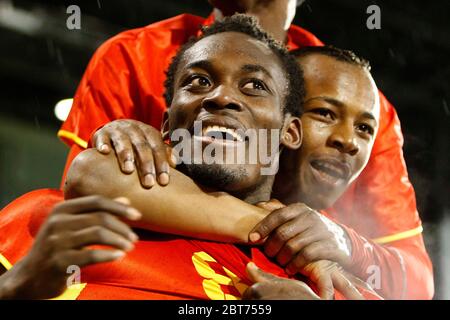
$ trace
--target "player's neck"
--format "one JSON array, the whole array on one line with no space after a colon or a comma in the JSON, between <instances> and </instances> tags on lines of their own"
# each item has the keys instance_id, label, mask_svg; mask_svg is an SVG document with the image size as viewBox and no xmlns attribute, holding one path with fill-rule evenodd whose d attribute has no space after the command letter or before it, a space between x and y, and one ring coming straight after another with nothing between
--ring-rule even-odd
<instances>
[{"instance_id":1,"label":"player's neck","mask_svg":"<svg viewBox=\"0 0 450 320\"><path fill-rule=\"evenodd\" d=\"M272 187L276 176L263 176L260 183L252 188L245 190L240 190L239 193L233 194L233 195L246 202L252 204L256 204L260 202L265 202L271 200Z\"/></svg>"},{"instance_id":2,"label":"player's neck","mask_svg":"<svg viewBox=\"0 0 450 320\"><path fill-rule=\"evenodd\" d=\"M299 185L301 180L297 179L298 173L298 169L295 165L299 163L299 152L286 150L281 154L280 163L283 163L283 166L280 166L279 172L277 174L274 182L273 187L272 197L280 201L284 204L288 205L294 203L301 201L298 196L298 190L302 190Z\"/></svg>"}]
</instances>

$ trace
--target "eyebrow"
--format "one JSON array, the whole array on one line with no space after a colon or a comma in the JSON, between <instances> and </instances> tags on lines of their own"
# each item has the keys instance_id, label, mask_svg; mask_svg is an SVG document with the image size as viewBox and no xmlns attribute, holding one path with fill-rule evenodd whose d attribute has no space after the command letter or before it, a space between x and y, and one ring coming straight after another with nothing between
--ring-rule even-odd
<instances>
[{"instance_id":1,"label":"eyebrow","mask_svg":"<svg viewBox=\"0 0 450 320\"><path fill-rule=\"evenodd\" d=\"M345 104L338 100L330 97L324 96L318 96L309 99L305 101L305 103L311 100L314 100L318 99L326 101L326 102L335 106L341 108L345 106ZM375 121L377 124L377 121L375 117L372 113L368 112L363 112L361 116L368 119Z\"/></svg>"},{"instance_id":2,"label":"eyebrow","mask_svg":"<svg viewBox=\"0 0 450 320\"><path fill-rule=\"evenodd\" d=\"M259 65L251 64L246 64L241 67L241 71L257 73L255 72L262 72L267 76L271 78L273 78L272 77L269 71L265 68ZM199 60L201 61L196 61L188 64L185 68L188 69L196 68L200 68L208 71L213 69L213 65L210 61L206 60Z\"/></svg>"},{"instance_id":3,"label":"eyebrow","mask_svg":"<svg viewBox=\"0 0 450 320\"><path fill-rule=\"evenodd\" d=\"M206 60L201 60L197 61L190 63L185 67L186 69L199 68L203 69L208 70L212 69L213 67L211 62Z\"/></svg>"},{"instance_id":4,"label":"eyebrow","mask_svg":"<svg viewBox=\"0 0 450 320\"><path fill-rule=\"evenodd\" d=\"M377 122L373 114L368 112L364 112L362 115L362 117L364 117L374 121L377 123Z\"/></svg>"},{"instance_id":5,"label":"eyebrow","mask_svg":"<svg viewBox=\"0 0 450 320\"><path fill-rule=\"evenodd\" d=\"M261 65L250 64L246 64L241 67L242 72L243 71L248 72L261 72L265 74L267 76L271 78L272 78L272 76L267 69L261 66Z\"/></svg>"}]
</instances>

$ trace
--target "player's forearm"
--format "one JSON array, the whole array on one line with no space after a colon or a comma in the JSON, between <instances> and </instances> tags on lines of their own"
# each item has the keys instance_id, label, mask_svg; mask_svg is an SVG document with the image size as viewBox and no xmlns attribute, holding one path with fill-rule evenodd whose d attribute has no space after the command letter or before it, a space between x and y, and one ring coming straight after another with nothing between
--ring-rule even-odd
<instances>
[{"instance_id":1,"label":"player's forearm","mask_svg":"<svg viewBox=\"0 0 450 320\"><path fill-rule=\"evenodd\" d=\"M121 197L127 197L135 208L142 212L143 218L139 226L153 231L176 234L211 240L230 242L248 242L248 232L268 213L266 211L246 203L225 193L218 192L208 193L204 191L188 177L176 170L171 168L169 185L163 187L156 184L150 189L145 189L141 186L136 172L129 175L123 174L120 170L116 159L113 154L106 156L101 154L94 150L87 150L77 157L68 173L65 191L66 198L71 198L94 194L99 194L112 198Z\"/></svg>"},{"instance_id":2,"label":"player's forearm","mask_svg":"<svg viewBox=\"0 0 450 320\"><path fill-rule=\"evenodd\" d=\"M407 239L395 242L388 245L381 245L373 243L358 235L355 231L350 229L348 232L352 240L352 264L350 271L357 276L366 281L382 296L387 299L431 299L434 293L433 282L432 267L424 246L420 235Z\"/></svg>"}]
</instances>

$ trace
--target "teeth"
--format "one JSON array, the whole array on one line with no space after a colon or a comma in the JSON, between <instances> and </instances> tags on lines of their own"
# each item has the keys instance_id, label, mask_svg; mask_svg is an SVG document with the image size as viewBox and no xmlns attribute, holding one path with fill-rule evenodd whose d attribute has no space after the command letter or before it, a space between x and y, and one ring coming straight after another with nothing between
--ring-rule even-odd
<instances>
[{"instance_id":1,"label":"teeth","mask_svg":"<svg viewBox=\"0 0 450 320\"><path fill-rule=\"evenodd\" d=\"M324 169L325 169L325 172L335 177L342 177L344 174L341 169L337 168L334 166L330 164L325 162L322 162L318 165Z\"/></svg>"},{"instance_id":2,"label":"teeth","mask_svg":"<svg viewBox=\"0 0 450 320\"><path fill-rule=\"evenodd\" d=\"M209 133L210 132L219 132L226 133L230 135L236 140L240 142L243 142L243 138L237 133L235 129L228 128L214 125L215 126L207 126L207 127L203 129L203 135L205 135Z\"/></svg>"}]
</instances>

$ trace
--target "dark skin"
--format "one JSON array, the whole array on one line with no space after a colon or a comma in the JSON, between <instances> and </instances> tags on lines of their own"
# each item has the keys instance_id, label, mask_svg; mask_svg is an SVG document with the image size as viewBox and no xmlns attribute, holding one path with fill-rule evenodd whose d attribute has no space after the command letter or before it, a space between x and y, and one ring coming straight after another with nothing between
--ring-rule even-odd
<instances>
[{"instance_id":1,"label":"dark skin","mask_svg":"<svg viewBox=\"0 0 450 320\"><path fill-rule=\"evenodd\" d=\"M362 69L344 62L337 61L333 58L316 54L301 58L299 61L303 67L306 81L306 96L305 112L302 118L305 136L302 147L299 152L285 151L281 160L284 164L277 176L274 187L274 197L282 200L287 206L275 211L261 222L252 232L250 239L255 242L267 238L264 245L266 254L274 258L292 274L301 271L303 267L309 263L324 259L331 260L347 268L351 262L349 251L340 245L335 233L330 231L330 225L334 225L337 231L342 230L338 225L330 221L324 222L324 217L315 210L329 207L358 175L368 160L378 126L378 108L376 87L369 73ZM333 170L330 174L316 169L310 164L318 159L327 164ZM351 249L349 241L344 232L343 236L347 243L347 249ZM298 175L298 179L291 178Z\"/></svg>"},{"instance_id":2,"label":"dark skin","mask_svg":"<svg viewBox=\"0 0 450 320\"><path fill-rule=\"evenodd\" d=\"M298 60L303 68L306 81L306 98L302 118L304 137L301 148L296 153L287 151L282 160L286 165L281 167L274 186L274 197L289 205L274 211L269 215L253 230L255 239L268 237L264 244L266 254L277 259L278 263L284 266L290 274L294 274L311 262L326 259L334 261L346 268L351 264L350 256L337 241L335 232L331 232L329 222L324 224L324 217L311 208L324 209L330 207L348 187L363 169L368 160L378 127L379 109L376 87L368 71L324 55L312 54ZM323 162L322 167L314 164L319 160ZM296 190L295 194L287 190Z\"/></svg>"},{"instance_id":3,"label":"dark skin","mask_svg":"<svg viewBox=\"0 0 450 320\"><path fill-rule=\"evenodd\" d=\"M193 121L207 115L209 123L224 126L231 123L258 129L275 128L283 132L281 143L287 148L299 148L301 141L300 119L283 114L282 110L287 84L283 69L280 62L274 63L278 59L268 47L252 38L241 33L223 33L202 39L186 53L190 66L186 66L177 74L175 94L167 124L170 130L177 128L191 128ZM69 265L84 266L116 260L124 256L125 252L131 250L137 237L125 223L117 218L136 220L142 215L127 203L122 203L98 196L92 196L68 200L56 206L40 230L30 253L0 278L0 298L44 299L56 296L64 291L68 275L66 271ZM269 179L260 176L260 164L243 164L227 168L231 171L243 171L247 173L228 186L235 191L247 189L247 178L259 185L267 184ZM262 188L244 196L262 201L271 195L268 190ZM88 250L90 245L105 245L117 250ZM211 68L202 69L200 61L206 62ZM267 72L257 71L247 66L255 66ZM239 59L234 58L239 52Z\"/></svg>"},{"instance_id":4,"label":"dark skin","mask_svg":"<svg viewBox=\"0 0 450 320\"><path fill-rule=\"evenodd\" d=\"M248 129L273 129L286 128L281 136L283 146L290 148L298 148L301 138L300 122L289 116L285 117L278 107L283 105L287 84L284 72L278 63L274 63L273 54L269 48L241 33L227 32L200 40L196 45L185 52L179 69L176 74L174 86L176 91L164 126L169 132L182 128L191 130L195 121L201 121L204 130L213 126L226 127L244 131ZM273 182L273 176L261 176L262 166L259 162L255 164L226 164L226 170L237 173L239 178L225 186L223 190L234 194L249 203L253 203L270 200L270 187ZM202 140L203 148L211 142L203 138L197 138ZM257 185L257 191L252 191L246 195L246 190L253 189ZM215 144L225 140L215 140ZM248 154L249 145L245 143ZM218 168L222 165L210 165ZM289 121L293 126L286 125ZM231 65L228 61L235 61ZM188 168L196 165L187 165Z\"/></svg>"},{"instance_id":5,"label":"dark skin","mask_svg":"<svg viewBox=\"0 0 450 320\"><path fill-rule=\"evenodd\" d=\"M67 267L71 265L76 265L80 267L118 260L134 247L133 243L139 238L123 220L138 220L142 216L137 210L131 207L126 199L111 200L101 196L91 196L65 201L55 206L48 218L37 234L35 242L30 252L11 269L0 277L0 299L46 299L56 297L65 291L68 276ZM88 249L92 245L105 245L111 249Z\"/></svg>"},{"instance_id":6,"label":"dark skin","mask_svg":"<svg viewBox=\"0 0 450 320\"><path fill-rule=\"evenodd\" d=\"M275 231L266 246L267 254L274 257L284 266L295 256L298 256L296 265L300 267L319 258L331 254L332 260L346 266L350 263L348 252L337 250L336 237L332 234L314 209L321 209L326 208L337 199L336 194L340 194L346 184L342 184L336 188L337 192L330 197L330 193L323 195L323 199L317 203L310 203L315 194L322 194L315 189L310 199L298 198L298 192L292 193L296 188L283 183L291 180L291 175L296 169L288 165L299 163L300 154L286 152L282 159L283 167L274 186L275 197L290 205L264 221L250 238L256 241L267 236L270 232ZM142 185L148 188L158 182L162 185L167 185L169 168L174 166L174 162L170 156L170 149L158 138L153 140L157 135L157 130L135 120L117 120L107 125L95 134L93 143L100 152L107 153L113 148L116 152L123 172L129 173L134 170L133 162L137 163L137 168ZM217 18L237 12L245 12L257 16L265 29L275 35L279 35L278 40L284 41L287 29L295 14L295 1L269 1L247 0L245 1L209 1L219 11L215 13ZM305 229L293 229L293 231L302 232L304 236L298 236L295 245L283 246L282 244L293 238L292 233L285 234L285 228L294 221L294 215L299 224L305 225ZM307 246L317 240L321 240L321 245ZM291 273L296 272L292 265L288 269ZM302 249L306 250L303 255L296 254ZM304 188L305 194L313 189ZM330 200L327 204L321 203L326 199ZM346 239L348 250L351 243ZM334 188L328 183L327 189ZM287 225L282 228L277 228L282 225ZM261 14L264 12L271 14Z\"/></svg>"},{"instance_id":7,"label":"dark skin","mask_svg":"<svg viewBox=\"0 0 450 320\"><path fill-rule=\"evenodd\" d=\"M92 144L100 153L107 154L112 151L116 153L122 172L128 175L137 169L142 186L150 189L156 182L163 186L169 183L170 168L175 166L176 160L171 157L171 149L159 139L160 135L157 130L137 120L116 120L107 124L96 132L92 138ZM237 12L245 13L257 17L262 27L279 41L284 43L287 31L295 15L296 7L296 0L231 0L227 1L219 0L210 0L211 5L216 9L215 13L216 19L231 15Z\"/></svg>"},{"instance_id":8,"label":"dark skin","mask_svg":"<svg viewBox=\"0 0 450 320\"><path fill-rule=\"evenodd\" d=\"M253 90L261 90L261 87L253 82L241 82L240 77L236 78L228 76L232 74L239 74L239 68L235 71L227 71L231 67L227 62L227 57L241 56L234 51L215 53L220 59L213 57L207 57L210 52L202 47L187 53L188 59L194 67L184 67L180 68L175 86L181 96L176 96L172 105L169 118L174 120L166 121L164 132L179 127L190 129L194 120L211 119L214 110L222 110L221 115L226 114L222 111L227 111L233 119L238 118L241 123L246 123L245 109L252 99L263 99L269 102L272 98L267 98L264 93L259 93L260 97L255 97ZM333 285L352 299L362 298L344 275L339 266L335 262L321 260L308 265L301 270L303 274L317 281L322 298L329 299L334 296ZM207 52L205 60L215 62L212 69L203 67L196 61L204 61L200 57L203 52ZM265 205L268 211L272 211L285 206L278 204L277 208L273 202ZM210 46L220 48L224 42L216 42L209 38ZM258 118L267 128L269 119L264 115ZM284 291L284 288L279 294L290 292L294 299L299 292L295 290ZM270 284L270 288L286 284L285 278L283 281ZM232 84L227 83L231 80L241 84L238 91ZM226 43L239 39L233 36L224 39ZM246 186L230 186L229 192ZM220 117L214 116L217 122L224 120ZM314 230L320 235L324 234L323 230ZM255 75L242 77L254 79ZM270 82L260 77L259 81ZM298 283L293 281L295 287L299 287ZM273 237L268 241L273 244ZM97 180L104 181L104 177ZM238 116L233 114L244 113ZM269 286L266 282L263 287ZM100 161L105 164L105 159ZM279 215L273 215L276 219ZM326 235L330 236L326 229ZM184 61L185 66L189 65ZM85 175L90 176L94 173Z\"/></svg>"},{"instance_id":9,"label":"dark skin","mask_svg":"<svg viewBox=\"0 0 450 320\"><path fill-rule=\"evenodd\" d=\"M246 36L238 34L230 34L217 37L209 37L201 41L193 48L186 52L175 80L175 94L163 132L169 132L179 128L191 129L195 120L202 120L205 125L238 126L244 129L255 127L249 124L258 121L258 127L271 128L279 127L283 121L277 116L273 116L274 111L267 106L281 103L276 97L283 91L277 84L282 84L283 76L275 70L276 66L259 55L262 48L256 48L256 53L245 46L245 51L239 49L245 41ZM332 282L351 299L360 299L361 295L357 291L342 274L336 263L322 261L318 264L309 266L306 270L307 275L318 281L322 297L329 299L333 297L334 293ZM284 298L286 293L290 293L292 298L301 298L313 292L302 282L284 279L270 284L270 288L281 287L278 293ZM245 179L226 187L224 191L233 192L238 192L258 182L260 168L246 165L244 169L247 173ZM256 61L274 76L268 78L264 72L246 73L239 65L251 65ZM247 202L251 198L253 202L268 197L253 195L247 198ZM297 288L308 288L306 291L290 290L291 286ZM255 289L248 292L249 297L259 291ZM256 103L259 107L253 110L249 107ZM229 166L234 170L239 171L239 167ZM205 49L205 46L209 48L220 48L216 50ZM230 49L223 50L227 43ZM233 45L234 41L239 41L239 45ZM260 288L264 288L270 283L266 283ZM319 297L313 293L312 298ZM230 60L235 62L229 65ZM270 57L270 52L265 53Z\"/></svg>"},{"instance_id":10,"label":"dark skin","mask_svg":"<svg viewBox=\"0 0 450 320\"><path fill-rule=\"evenodd\" d=\"M374 82L368 71L354 65L320 54L311 54L298 60L304 71L305 76L306 96L302 118L305 136L301 149L297 153L285 152L283 161L288 165L280 169L275 186L275 197L286 204L301 202L315 209L328 209L341 196L348 187L359 175L367 163L379 124L379 113L378 96ZM293 169L299 173L298 179L290 179ZM293 188L301 192L292 193L284 191ZM289 167L289 163L295 163L295 167Z\"/></svg>"},{"instance_id":11,"label":"dark skin","mask_svg":"<svg viewBox=\"0 0 450 320\"><path fill-rule=\"evenodd\" d=\"M224 72L220 69L230 68L229 64L221 62L226 60L228 53L232 59L236 52L229 52L225 54L221 52L214 69L204 68L193 59L195 67L185 68L180 68L176 83L176 87L183 96L175 98L171 108L172 127L168 122L164 131L169 131L179 127L190 129L194 120L201 120L205 117L212 119L203 112L210 112L215 109L223 109L231 113L242 113L245 117L239 118L242 123L246 123L245 111L247 103L245 99L249 99L247 90L262 90L252 82L241 82L237 77L236 82L241 84L239 91L231 88L235 87L228 83L228 77L223 77L222 74L231 74L239 72ZM318 281L322 298L332 298L334 293L332 283L343 292L349 287L349 282L343 280L340 267L329 260L325 266L322 262L318 264L300 269L295 269L292 273L300 271ZM288 213L295 216L288 216L285 222L290 228L291 220L295 220L296 228L299 220L310 229L306 234L311 233L318 237L307 237L311 244L317 239L326 247L328 243L334 244L334 236L323 225L322 220L312 220L312 226L305 223L305 218L297 219L298 207L293 207L296 211ZM269 237L266 248L275 256L281 248L274 248L278 241L277 236L282 228L274 232L275 236ZM193 55L198 61L203 51L207 57L210 51L202 48L188 52L186 56ZM270 225L284 215L276 211L266 223ZM285 265L289 260L291 252L282 252L280 262ZM259 117L263 123L268 123L267 117ZM222 43L212 43L212 47L221 47ZM229 192L235 190L236 186L230 188ZM244 100L238 99L244 93ZM235 37L230 37L228 41L233 41ZM318 214L313 211L313 218ZM312 228L318 223L320 227ZM202 111L195 113L196 109ZM242 188L241 184L236 188ZM221 117L216 120L222 121ZM283 263L282 259L286 259Z\"/></svg>"},{"instance_id":12,"label":"dark skin","mask_svg":"<svg viewBox=\"0 0 450 320\"><path fill-rule=\"evenodd\" d=\"M324 217L310 207L325 208L335 201L362 169L368 159L378 125L377 97L376 88L369 74L361 68L337 61L333 58L319 55L311 55L298 61L304 66L307 92L305 113L302 118L305 123L305 130L304 148L299 152L290 152L286 149L283 164L279 176L285 176L284 180L278 178L274 189L278 197L291 204L286 207L282 205L255 227L249 238L255 242L259 239L266 239L264 246L267 255L274 258L292 274L299 272L305 274L306 265L321 260L331 260L346 268L351 262L349 252L344 250L337 240L335 233L330 231L329 224L334 224L339 231L340 227L330 221L326 225ZM310 171L299 171L294 164L299 163L302 170L311 170L309 164L311 159L330 157L330 153L337 159L345 158L350 168L348 178L331 180L334 177L325 177L326 181L306 179ZM293 198L287 190L299 190L302 184L321 183L318 188L314 185L309 186L315 190L309 197ZM333 277L329 277L320 284L324 297L332 296L332 287L329 280ZM340 101L339 114L336 106L330 105L328 101ZM292 180L293 172L298 172L299 180ZM300 152L306 160L302 162ZM333 274L337 274L338 270L334 270ZM298 202L304 200L307 204ZM346 246L350 247L349 241ZM323 99L317 97L328 97Z\"/></svg>"},{"instance_id":13,"label":"dark skin","mask_svg":"<svg viewBox=\"0 0 450 320\"><path fill-rule=\"evenodd\" d=\"M312 289L302 281L292 281L292 280L276 276L270 273L264 271L259 268L252 262L247 265L247 273L250 279L254 284L248 288L246 290L243 295L243 300L320 300L320 297L314 293Z\"/></svg>"},{"instance_id":14,"label":"dark skin","mask_svg":"<svg viewBox=\"0 0 450 320\"><path fill-rule=\"evenodd\" d=\"M250 300L309 300L332 299L334 295L333 289L329 292L323 290L320 285L324 281L314 278L317 276L326 278L330 283L331 289L333 286L330 282L334 283L335 287L345 294L346 298L350 300L362 300L363 298L353 286L349 279L357 283L363 282L344 271L334 263L330 261L323 260L308 265L305 272L314 282L319 284L319 287L320 296L313 292L311 288L303 282L279 277L264 271L251 262L247 266L247 273L254 284L248 288L243 295L243 299Z\"/></svg>"}]
</instances>

